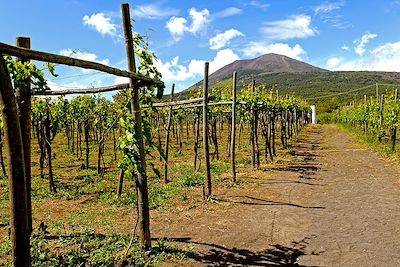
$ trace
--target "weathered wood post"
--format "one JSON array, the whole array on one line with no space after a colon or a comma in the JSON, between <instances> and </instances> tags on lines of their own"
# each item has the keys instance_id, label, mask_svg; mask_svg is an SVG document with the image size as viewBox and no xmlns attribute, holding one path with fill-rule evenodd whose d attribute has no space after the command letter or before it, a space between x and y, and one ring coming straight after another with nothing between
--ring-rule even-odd
<instances>
[{"instance_id":1,"label":"weathered wood post","mask_svg":"<svg viewBox=\"0 0 400 267\"><path fill-rule=\"evenodd\" d=\"M172 117L173 113L173 109L172 104L169 108L169 112L168 117L166 132L165 145L165 154L164 173L164 179L165 183L168 183L168 160L169 148L170 132ZM175 84L172 85L170 100L171 104L173 101L175 87Z\"/></svg>"},{"instance_id":2,"label":"weathered wood post","mask_svg":"<svg viewBox=\"0 0 400 267\"><path fill-rule=\"evenodd\" d=\"M236 181L236 174L235 155L235 151L236 131L236 85L237 73L233 71L233 75L232 96L232 111L231 120L232 118L231 125L231 143L230 147L232 168L232 182L235 183Z\"/></svg>"},{"instance_id":3,"label":"weathered wood post","mask_svg":"<svg viewBox=\"0 0 400 267\"><path fill-rule=\"evenodd\" d=\"M395 151L396 142L397 136L397 127L395 126L393 126L392 133L392 139L391 150L394 151ZM394 102L396 106L397 104L398 90L399 89L395 88L394 97Z\"/></svg>"},{"instance_id":4,"label":"weathered wood post","mask_svg":"<svg viewBox=\"0 0 400 267\"><path fill-rule=\"evenodd\" d=\"M32 217L31 194L31 130L31 87L30 79L23 82L16 85L16 92L19 97L18 101L18 105L20 120L20 124L24 149L25 169L26 180L27 200L28 231L31 232L32 230ZM31 48L30 37L16 37L16 46L24 48L29 49ZM17 58L17 61L25 62L29 60L22 58Z\"/></svg>"},{"instance_id":5,"label":"weathered wood post","mask_svg":"<svg viewBox=\"0 0 400 267\"><path fill-rule=\"evenodd\" d=\"M255 140L255 109L253 106L251 110L252 116L250 122L250 133L251 151L251 159L253 168L256 168L256 163ZM252 80L252 85L251 89L252 95L254 95L255 89L255 80Z\"/></svg>"},{"instance_id":6,"label":"weathered wood post","mask_svg":"<svg viewBox=\"0 0 400 267\"><path fill-rule=\"evenodd\" d=\"M137 139L140 158L141 169L137 171L136 187L138 195L137 199L138 207L138 226L142 249L147 251L151 248L150 225L147 180L145 156L142 127L142 121L139 102L139 91L134 81L134 79L130 78L131 104L131 109L135 122L135 139ZM134 47L129 4L121 4L123 25L126 45L126 51L128 66L128 70L132 72L136 72L134 53Z\"/></svg>"},{"instance_id":7,"label":"weathered wood post","mask_svg":"<svg viewBox=\"0 0 400 267\"><path fill-rule=\"evenodd\" d=\"M260 165L260 154L258 140L258 116L257 103L255 103L255 105L252 110L252 119L251 123L252 123L251 128L251 132L252 158L252 163L254 168L258 169ZM252 83L252 93L254 96L255 92L255 80L253 80Z\"/></svg>"},{"instance_id":8,"label":"weathered wood post","mask_svg":"<svg viewBox=\"0 0 400 267\"><path fill-rule=\"evenodd\" d=\"M118 181L117 196L117 200L122 195L123 187L124 175L124 171L121 169L119 174Z\"/></svg>"},{"instance_id":9,"label":"weathered wood post","mask_svg":"<svg viewBox=\"0 0 400 267\"><path fill-rule=\"evenodd\" d=\"M384 98L384 94L382 94L380 100L380 105L379 112L380 110L379 123L379 128L380 132L382 130L383 120L383 116L384 100L385 102ZM380 133L379 135L378 140L380 142L382 141L382 137Z\"/></svg>"},{"instance_id":10,"label":"weathered wood post","mask_svg":"<svg viewBox=\"0 0 400 267\"><path fill-rule=\"evenodd\" d=\"M0 52L0 108L4 123L4 130L7 147L7 154L10 204L10 221L12 248L12 258L13 266L21 267L30 266L30 233L28 225L27 206L27 197L25 169L25 161L21 131L15 97L8 71L2 54Z\"/></svg>"},{"instance_id":11,"label":"weathered wood post","mask_svg":"<svg viewBox=\"0 0 400 267\"><path fill-rule=\"evenodd\" d=\"M203 145L204 149L205 169L206 175L204 191L204 199L208 199L212 194L211 172L210 167L209 149L208 132L208 80L209 66L209 62L206 62L204 68L203 92Z\"/></svg>"}]
</instances>

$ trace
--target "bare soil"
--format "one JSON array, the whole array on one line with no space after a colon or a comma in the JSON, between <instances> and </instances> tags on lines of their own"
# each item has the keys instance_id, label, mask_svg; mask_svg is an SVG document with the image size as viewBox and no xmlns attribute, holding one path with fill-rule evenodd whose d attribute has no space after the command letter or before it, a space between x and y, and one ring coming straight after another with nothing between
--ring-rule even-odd
<instances>
[{"instance_id":1,"label":"bare soil","mask_svg":"<svg viewBox=\"0 0 400 267\"><path fill-rule=\"evenodd\" d=\"M201 209L189 210L163 217L162 213L153 213L152 230L155 239L164 239L179 246L193 245L194 253L192 258L184 261L166 262L164 266L338 266L400 266L400 190L399 183L400 171L399 167L356 144L356 139L332 126L317 126L308 126L292 149L289 157L263 169L239 174L240 188L217 188L213 202L206 205Z\"/></svg>"}]
</instances>

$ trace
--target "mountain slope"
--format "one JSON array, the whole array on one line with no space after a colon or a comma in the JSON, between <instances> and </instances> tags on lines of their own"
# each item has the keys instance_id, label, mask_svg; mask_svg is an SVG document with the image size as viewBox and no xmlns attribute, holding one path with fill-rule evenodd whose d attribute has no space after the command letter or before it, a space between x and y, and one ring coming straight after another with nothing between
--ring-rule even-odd
<instances>
[{"instance_id":1,"label":"mountain slope","mask_svg":"<svg viewBox=\"0 0 400 267\"><path fill-rule=\"evenodd\" d=\"M250 84L254 79L257 85L263 84L269 89L273 88L278 89L280 94L285 95L295 95L307 100L311 103L316 103L320 110L329 111L335 109L336 106L344 104L355 99L364 99L364 95L375 97L376 93L375 83L390 84L393 86L379 85L379 93L389 93L393 91L395 86L400 83L400 73L396 72L349 71L328 71L288 57L274 54L267 54L251 60L239 60L227 65L210 75L209 80L209 84L212 90L213 86L231 88L231 81L232 73L236 70L238 79L238 90L241 90L241 85L246 84ZM177 98L184 99L188 98L194 93L201 91L202 80L186 90L177 94ZM357 88L368 87L368 88L360 90Z\"/></svg>"},{"instance_id":2,"label":"mountain slope","mask_svg":"<svg viewBox=\"0 0 400 267\"><path fill-rule=\"evenodd\" d=\"M326 70L319 68L313 66L295 59L293 59L283 55L274 54L270 53L261 56L254 59L246 60L238 60L232 63L227 65L210 75L209 79L211 83L223 80L231 76L234 71L237 71L239 78L243 72L253 71L257 72L261 71L267 73L277 73L286 72L295 73L318 72L325 72Z\"/></svg>"}]
</instances>

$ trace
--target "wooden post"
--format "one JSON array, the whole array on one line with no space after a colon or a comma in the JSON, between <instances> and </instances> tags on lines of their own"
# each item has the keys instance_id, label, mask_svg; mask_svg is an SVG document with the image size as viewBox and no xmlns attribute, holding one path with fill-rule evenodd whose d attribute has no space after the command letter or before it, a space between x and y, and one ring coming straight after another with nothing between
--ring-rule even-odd
<instances>
[{"instance_id":1,"label":"wooden post","mask_svg":"<svg viewBox=\"0 0 400 267\"><path fill-rule=\"evenodd\" d=\"M171 106L170 105L169 110L167 125L166 131L165 148L165 155L164 174L164 179L165 183L168 183L168 160L169 146L170 134L170 130L172 118L173 110L173 106ZM170 100L171 104L173 101L175 87L175 84L172 85Z\"/></svg>"},{"instance_id":2,"label":"wooden post","mask_svg":"<svg viewBox=\"0 0 400 267\"><path fill-rule=\"evenodd\" d=\"M237 74L235 71L233 74L232 99L232 113L231 120L232 118L231 127L231 143L230 147L232 168L232 182L236 184L236 176L235 155L235 151L236 131L236 84Z\"/></svg>"},{"instance_id":3,"label":"wooden post","mask_svg":"<svg viewBox=\"0 0 400 267\"><path fill-rule=\"evenodd\" d=\"M119 199L122 194L123 188L124 175L124 171L122 170L120 170L118 181L117 197L117 199L118 197Z\"/></svg>"},{"instance_id":4,"label":"wooden post","mask_svg":"<svg viewBox=\"0 0 400 267\"><path fill-rule=\"evenodd\" d=\"M378 84L377 82L375 86L376 88L376 100L378 104L379 102L379 89Z\"/></svg>"},{"instance_id":5,"label":"wooden post","mask_svg":"<svg viewBox=\"0 0 400 267\"><path fill-rule=\"evenodd\" d=\"M384 98L384 94L382 94L380 100L380 110L379 108L380 112L379 122L379 126L381 129L383 122L383 112Z\"/></svg>"},{"instance_id":6,"label":"wooden post","mask_svg":"<svg viewBox=\"0 0 400 267\"><path fill-rule=\"evenodd\" d=\"M31 130L31 87L30 78L22 83L16 84L16 91L19 96L18 106L20 119L20 124L24 149L25 169L26 180L27 200L28 231L31 232L32 230L32 217L31 194ZM30 38L26 37L16 37L16 46L28 49L31 49ZM27 60L23 58L17 58L17 62L18 61L26 62Z\"/></svg>"},{"instance_id":7,"label":"wooden post","mask_svg":"<svg viewBox=\"0 0 400 267\"><path fill-rule=\"evenodd\" d=\"M10 208L10 222L12 249L12 258L13 266L23 267L30 266L30 232L28 226L27 205L26 201L27 197L25 170L25 161L21 131L14 92L3 55L0 52L0 108L4 123L4 130L7 147L8 176L9 184Z\"/></svg>"},{"instance_id":8,"label":"wooden post","mask_svg":"<svg viewBox=\"0 0 400 267\"><path fill-rule=\"evenodd\" d=\"M379 123L379 128L380 132L382 130L383 120L383 114L384 100L384 96L382 93L380 100L380 105L379 112L380 110ZM381 134L379 134L378 139L378 140L381 144L382 141L382 137Z\"/></svg>"},{"instance_id":9,"label":"wooden post","mask_svg":"<svg viewBox=\"0 0 400 267\"><path fill-rule=\"evenodd\" d=\"M254 135L255 137L254 131L255 131L254 127L255 121L254 123L255 118L254 113L254 109L253 107L251 111L252 115L250 122L250 134L251 152L251 159L253 168L257 167L256 166L255 153L255 144ZM255 88L255 80L252 80L252 85L251 90L252 94L254 94Z\"/></svg>"},{"instance_id":10,"label":"wooden post","mask_svg":"<svg viewBox=\"0 0 400 267\"><path fill-rule=\"evenodd\" d=\"M254 137L255 151L255 155L256 169L259 169L260 165L260 152L258 138L258 108L257 105L254 109L253 113L254 119ZM253 87L252 85L253 95L255 92L255 80L253 80Z\"/></svg>"},{"instance_id":11,"label":"wooden post","mask_svg":"<svg viewBox=\"0 0 400 267\"><path fill-rule=\"evenodd\" d=\"M212 195L212 185L211 181L210 162L209 154L208 127L208 80L209 66L209 62L206 62L205 65L204 69L203 92L203 145L204 149L205 165L206 177L204 191L204 198L207 199Z\"/></svg>"},{"instance_id":12,"label":"wooden post","mask_svg":"<svg viewBox=\"0 0 400 267\"><path fill-rule=\"evenodd\" d=\"M137 170L137 177L136 182L138 210L138 226L141 242L142 250L148 250L151 248L150 225L147 180L144 143L143 141L142 122L139 101L139 91L133 89L136 86L134 78L130 78L131 94L131 107L135 122L135 137L138 143L138 146L141 164L141 169ZM136 72L134 53L134 47L129 4L125 3L121 5L122 12L122 16L125 39L127 60L128 64L128 70L131 72Z\"/></svg>"},{"instance_id":13,"label":"wooden post","mask_svg":"<svg viewBox=\"0 0 400 267\"><path fill-rule=\"evenodd\" d=\"M258 113L257 108L253 107L252 111L251 130L251 137L252 157L252 162L253 168L259 168L260 161L259 156L258 134L257 130L258 126L258 120L257 122ZM256 93L255 92L255 80L253 80L252 83L252 94Z\"/></svg>"},{"instance_id":14,"label":"wooden post","mask_svg":"<svg viewBox=\"0 0 400 267\"><path fill-rule=\"evenodd\" d=\"M395 150L397 135L397 127L395 126L393 126L392 133L392 138L391 136L392 141L391 148L392 151L396 151ZM396 106L397 104L398 90L399 89L395 88L394 97L394 102Z\"/></svg>"}]
</instances>

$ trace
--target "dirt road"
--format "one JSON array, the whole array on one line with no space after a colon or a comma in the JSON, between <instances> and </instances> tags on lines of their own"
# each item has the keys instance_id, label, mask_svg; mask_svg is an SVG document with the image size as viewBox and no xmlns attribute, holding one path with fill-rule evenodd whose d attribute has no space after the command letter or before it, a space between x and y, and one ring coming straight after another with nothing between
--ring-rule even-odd
<instances>
[{"instance_id":1,"label":"dirt road","mask_svg":"<svg viewBox=\"0 0 400 267\"><path fill-rule=\"evenodd\" d=\"M185 213L173 218L172 224L155 224L154 228L158 238L165 238L178 244L194 245L196 253L183 265L194 266L382 266L400 266L400 168L379 157L370 151L357 147L353 138L332 126L309 126L305 131L299 141L293 148L290 157L251 175L247 173L238 174L244 187L216 192L216 201L203 212L195 214Z\"/></svg>"}]
</instances>

